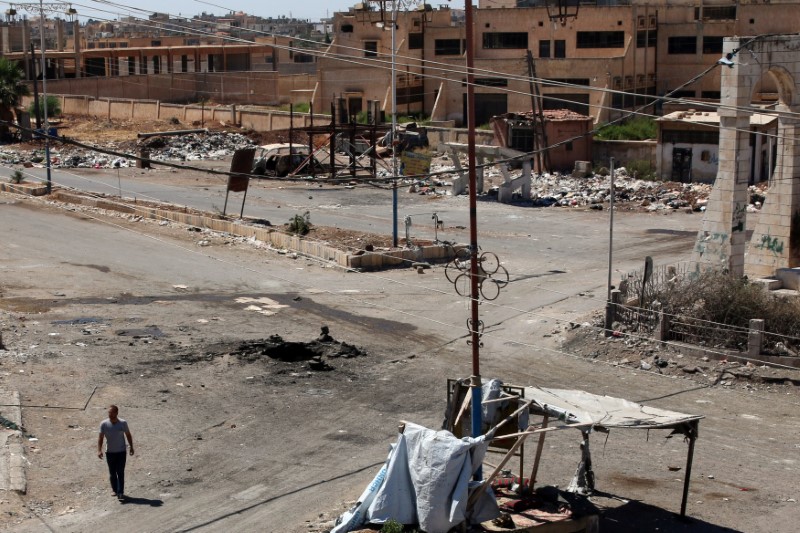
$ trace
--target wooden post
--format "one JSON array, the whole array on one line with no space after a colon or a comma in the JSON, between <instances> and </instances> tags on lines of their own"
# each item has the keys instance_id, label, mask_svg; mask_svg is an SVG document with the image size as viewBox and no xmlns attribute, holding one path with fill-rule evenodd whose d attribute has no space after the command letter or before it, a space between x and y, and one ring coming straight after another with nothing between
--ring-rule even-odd
<instances>
[{"instance_id":1,"label":"wooden post","mask_svg":"<svg viewBox=\"0 0 800 533\"><path fill-rule=\"evenodd\" d=\"M546 435L544 432L540 433L536 451L533 466L529 480L529 489L533 491L538 472L541 456L543 451L543 447ZM549 421L549 414L544 414L541 428L546 428Z\"/></svg>"},{"instance_id":2,"label":"wooden post","mask_svg":"<svg viewBox=\"0 0 800 533\"><path fill-rule=\"evenodd\" d=\"M689 423L690 427L687 436L689 440L689 447L687 455L687 459L682 498L680 514L680 518L686 518L686 510L691 473L695 442L698 435L698 429L699 421L695 420Z\"/></svg>"}]
</instances>

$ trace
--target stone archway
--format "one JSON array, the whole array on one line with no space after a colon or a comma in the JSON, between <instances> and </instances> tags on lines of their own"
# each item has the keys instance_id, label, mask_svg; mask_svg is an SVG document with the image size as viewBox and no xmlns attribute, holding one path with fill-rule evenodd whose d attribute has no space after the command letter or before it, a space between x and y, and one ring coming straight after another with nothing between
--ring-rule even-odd
<instances>
[{"instance_id":1,"label":"stone archway","mask_svg":"<svg viewBox=\"0 0 800 533\"><path fill-rule=\"evenodd\" d=\"M732 59L732 67L722 65L719 150L719 165L716 180L696 243L692 260L700 268L721 268L737 276L750 275L756 277L773 276L776 269L800 265L800 151L793 141L800 132L800 122L786 113L800 110L797 100L800 63L785 60L800 52L800 37L785 35L755 39L746 37L726 39L724 43L725 56ZM746 210L748 203L748 181L751 164L750 133L751 102L754 88L766 73L773 78L778 89L780 102L775 111L778 118L778 150L773 183L751 239L746 261Z\"/></svg>"}]
</instances>

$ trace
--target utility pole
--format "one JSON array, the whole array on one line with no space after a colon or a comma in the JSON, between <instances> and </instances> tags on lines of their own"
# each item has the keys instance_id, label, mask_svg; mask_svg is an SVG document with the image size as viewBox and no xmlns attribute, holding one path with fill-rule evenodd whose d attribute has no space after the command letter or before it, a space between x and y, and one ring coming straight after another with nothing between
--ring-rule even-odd
<instances>
[{"instance_id":1,"label":"utility pole","mask_svg":"<svg viewBox=\"0 0 800 533\"><path fill-rule=\"evenodd\" d=\"M391 130L392 148L392 209L393 247L398 247L398 183L397 185L398 173L396 151L398 146L397 137L397 117L396 113L397 101L396 74L396 36L397 14L397 0L392 0L391 35L391 83L392 105L392 126Z\"/></svg>"},{"instance_id":2,"label":"utility pole","mask_svg":"<svg viewBox=\"0 0 800 533\"><path fill-rule=\"evenodd\" d=\"M78 13L69 2L43 2L43 0L39 0L38 3L14 3L13 7L22 9L29 12L34 13L38 11L40 18L40 36L42 84L43 116L43 125L42 125L45 147L46 170L47 176L46 184L48 195L52 192L51 166L50 155L49 128L47 98L47 68L46 51L45 28L45 11L53 13L59 13L64 14L72 18ZM79 38L76 34L75 39Z\"/></svg>"},{"instance_id":3,"label":"utility pole","mask_svg":"<svg viewBox=\"0 0 800 533\"><path fill-rule=\"evenodd\" d=\"M465 0L466 19L465 23L466 27L467 105L468 143L469 212L470 230L470 273L471 317L469 322L471 335L472 361L471 391L472 395L471 404L472 437L479 437L482 433L482 396L480 370L480 325L478 308L479 302L479 277L477 227L477 192L475 123L474 62L473 13L472 0ZM480 469L475 472L475 480L481 480L482 474Z\"/></svg>"}]
</instances>

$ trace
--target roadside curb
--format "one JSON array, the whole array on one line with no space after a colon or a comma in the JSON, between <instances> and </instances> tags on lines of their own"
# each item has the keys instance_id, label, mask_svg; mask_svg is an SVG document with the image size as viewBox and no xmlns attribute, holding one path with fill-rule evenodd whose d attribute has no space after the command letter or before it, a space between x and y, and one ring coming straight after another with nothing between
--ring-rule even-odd
<instances>
[{"instance_id":1,"label":"roadside curb","mask_svg":"<svg viewBox=\"0 0 800 533\"><path fill-rule=\"evenodd\" d=\"M43 196L47 194L47 188L45 185L24 183L17 184L13 183L0 183L0 192L7 192L26 195L37 196Z\"/></svg>"},{"instance_id":2,"label":"roadside curb","mask_svg":"<svg viewBox=\"0 0 800 533\"><path fill-rule=\"evenodd\" d=\"M22 431L0 427L0 490L15 491L25 494L27 489L27 482L25 466L26 460L24 455ZM20 427L22 426L20 401L19 393L15 391L0 391L0 402L3 406L0 411L4 418Z\"/></svg>"},{"instance_id":3,"label":"roadside curb","mask_svg":"<svg viewBox=\"0 0 800 533\"><path fill-rule=\"evenodd\" d=\"M447 261L453 248L440 245L426 246L412 249L378 252L368 252L361 250L352 252L343 250L314 241L307 240L300 236L287 234L270 227L258 227L214 217L200 212L183 212L156 207L139 202L132 204L126 200L98 197L86 197L57 190L50 196L58 201L116 211L155 220L168 220L246 238L252 238L269 244L278 249L292 251L304 256L332 263L344 268L363 270L378 270L406 265L410 267L414 262L437 261Z\"/></svg>"}]
</instances>

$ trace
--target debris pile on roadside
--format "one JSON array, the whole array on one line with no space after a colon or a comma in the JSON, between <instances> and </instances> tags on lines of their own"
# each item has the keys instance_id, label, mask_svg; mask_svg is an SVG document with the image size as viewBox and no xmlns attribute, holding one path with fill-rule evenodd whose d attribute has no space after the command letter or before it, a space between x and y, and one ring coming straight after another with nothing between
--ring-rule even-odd
<instances>
[{"instance_id":1,"label":"debris pile on roadside","mask_svg":"<svg viewBox=\"0 0 800 533\"><path fill-rule=\"evenodd\" d=\"M150 159L157 161L178 161L219 160L231 156L236 150L256 146L247 136L238 133L220 132L211 132L207 134L194 133L170 136L153 136L141 141L137 147L148 149ZM90 168L101 169L134 167L135 160L106 154L69 145L54 143L50 150L52 168ZM0 160L6 164L17 164L27 166L45 165L44 148L28 150L13 150L7 149L0 151ZM121 143L109 142L98 146L107 150L123 153L131 151L130 147L125 146Z\"/></svg>"},{"instance_id":2,"label":"debris pile on roadside","mask_svg":"<svg viewBox=\"0 0 800 533\"><path fill-rule=\"evenodd\" d=\"M192 133L178 136L154 136L142 141L139 146L150 150L150 158L154 160L165 160L190 161L208 159L218 160L232 155L236 150L256 146L247 136L238 133L220 132L212 132L207 134Z\"/></svg>"},{"instance_id":3,"label":"debris pile on roadside","mask_svg":"<svg viewBox=\"0 0 800 533\"><path fill-rule=\"evenodd\" d=\"M712 184L667 182L639 179L631 175L625 167L615 168L615 203L626 209L639 209L649 211L667 211L685 209L705 211L712 188ZM531 200L536 207L586 207L600 210L606 208L610 200L610 176L595 174L585 177L578 177L557 173L546 173L532 176ZM448 156L435 158L430 169L434 177L429 182L434 185L442 185L449 177L446 172L457 172ZM767 181L749 187L749 199L748 212L757 212L761 207L766 197ZM485 188L488 194L496 194L504 178L499 169L491 165L484 170ZM428 183L424 182L410 192L417 192Z\"/></svg>"}]
</instances>

